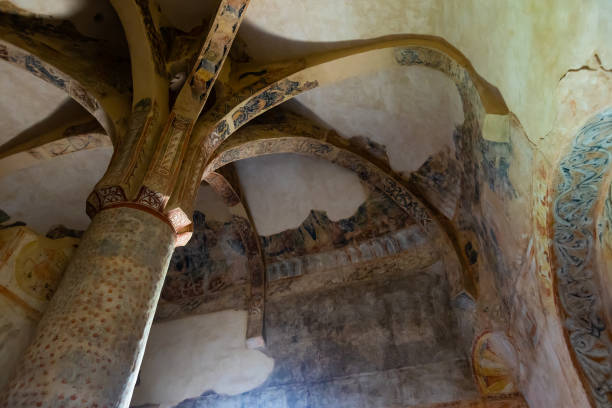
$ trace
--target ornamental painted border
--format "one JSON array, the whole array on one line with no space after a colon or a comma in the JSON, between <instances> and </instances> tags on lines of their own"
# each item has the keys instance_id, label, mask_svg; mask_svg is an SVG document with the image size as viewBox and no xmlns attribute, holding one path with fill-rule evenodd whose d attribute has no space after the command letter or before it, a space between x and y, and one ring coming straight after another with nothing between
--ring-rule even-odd
<instances>
[{"instance_id":1,"label":"ornamental painted border","mask_svg":"<svg viewBox=\"0 0 612 408\"><path fill-rule=\"evenodd\" d=\"M612 408L612 347L596 282L595 249L595 237L596 219L595 208L606 173L611 170L612 152L612 109L608 109L593 118L580 130L573 143L571 150L560 162L558 185L553 208L553 247L557 262L555 283L557 294L564 319L564 325L570 348L584 382L598 408Z\"/></svg>"}]
</instances>

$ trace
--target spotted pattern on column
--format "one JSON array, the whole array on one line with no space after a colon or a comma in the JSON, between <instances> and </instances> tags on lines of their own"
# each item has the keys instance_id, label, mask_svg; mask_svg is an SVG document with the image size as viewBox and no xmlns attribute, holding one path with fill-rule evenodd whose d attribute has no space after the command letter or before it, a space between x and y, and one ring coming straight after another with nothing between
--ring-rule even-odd
<instances>
[{"instance_id":1,"label":"spotted pattern on column","mask_svg":"<svg viewBox=\"0 0 612 408\"><path fill-rule=\"evenodd\" d=\"M121 207L102 211L94 219L70 265L38 328L35 339L26 352L24 360L0 405L14 407L128 407L146 340L174 244L174 232L166 223L143 211Z\"/></svg>"}]
</instances>

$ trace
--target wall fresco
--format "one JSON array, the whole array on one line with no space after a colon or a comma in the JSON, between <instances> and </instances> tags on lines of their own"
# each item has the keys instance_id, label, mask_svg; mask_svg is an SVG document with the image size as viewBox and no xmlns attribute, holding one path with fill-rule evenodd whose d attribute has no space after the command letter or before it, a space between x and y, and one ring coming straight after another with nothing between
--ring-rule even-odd
<instances>
[{"instance_id":1,"label":"wall fresco","mask_svg":"<svg viewBox=\"0 0 612 408\"><path fill-rule=\"evenodd\" d=\"M79 240L74 238L50 239L38 235L26 227L15 227L0 230L0 285L5 293L13 294L10 297L17 297L25 307L40 313L44 311L48 302L57 288L69 260L78 244Z\"/></svg>"},{"instance_id":2,"label":"wall fresco","mask_svg":"<svg viewBox=\"0 0 612 408\"><path fill-rule=\"evenodd\" d=\"M183 316L189 314L205 313L225 309L246 309L246 293L249 276L248 261L245 245L236 224L232 222L207 221L205 215L197 210L194 214L194 232L191 240L186 246L177 248L173 253L162 291L160 303L157 310L156 319L161 320Z\"/></svg>"},{"instance_id":3,"label":"wall fresco","mask_svg":"<svg viewBox=\"0 0 612 408\"><path fill-rule=\"evenodd\" d=\"M78 244L79 239L67 238L53 240L38 235L25 226L0 229L0 368L0 389L4 387L13 373L34 333L34 329L58 285L69 260Z\"/></svg>"},{"instance_id":4,"label":"wall fresco","mask_svg":"<svg viewBox=\"0 0 612 408\"><path fill-rule=\"evenodd\" d=\"M413 264L410 253L380 262L350 265L341 269L347 280L322 284L324 275L330 280L337 273L329 270L312 280L310 287L288 286L288 281L298 282L301 278L279 280L271 284L266 307L267 354L275 360L273 372L264 384L252 391L233 396L219 395L213 392L205 393L200 397L182 402L178 407L267 406L297 407L362 406L375 407L402 406L476 398L477 392L469 372L469 365L457 347L454 317L451 311L449 290L443 264L434 259L426 266Z\"/></svg>"},{"instance_id":5,"label":"wall fresco","mask_svg":"<svg viewBox=\"0 0 612 408\"><path fill-rule=\"evenodd\" d=\"M297 265L298 260L304 265L303 272L329 269L334 264L327 262L334 250L342 251L345 262L363 262L403 252L413 246L428 241L420 230L416 228L412 219L381 191L373 190L365 203L361 205L352 217L333 222L323 212L313 211L300 227L260 239L269 278L276 279L289 276L296 276L295 270L286 265ZM247 253L247 243L241 233L244 220L240 216L226 222L207 221L205 215L197 210L194 214L194 234L191 241L184 247L177 248L173 254L155 319L162 320L175 318L189 314L210 312L227 308L245 308L247 285L250 281L250 259ZM318 262L319 254L327 254L325 263ZM432 258L436 250L431 248Z\"/></svg>"},{"instance_id":6,"label":"wall fresco","mask_svg":"<svg viewBox=\"0 0 612 408\"><path fill-rule=\"evenodd\" d=\"M570 151L560 163L557 189L554 203L553 246L557 264L555 285L565 319L565 329L575 358L589 387L598 407L612 407L612 345L610 341L610 333L602 306L601 294L597 282L597 265L594 257L596 241L594 205L600 195L607 193L602 186L603 179L609 171L612 158L612 110L608 110L598 115L583 127L575 138Z\"/></svg>"},{"instance_id":7,"label":"wall fresco","mask_svg":"<svg viewBox=\"0 0 612 408\"><path fill-rule=\"evenodd\" d=\"M409 176L410 187L422 195L445 215L452 215L451 221L458 231L457 237L459 246L468 260L466 267L478 283L479 296L474 315L468 321L464 336L467 340L482 331L508 330L516 345L523 370L506 374L516 379L517 387L535 403L543 406L571 400L579 405L582 397L577 393L562 396L544 395L542 391L550 381L566 384L562 388L571 389L574 384L565 374L573 368L558 366L566 346L557 336L554 319L548 318L547 313L555 307L548 302L544 276L546 266L535 262L547 262L546 256L541 253L540 243L546 245L546 237L540 238L534 230L538 223L546 225L545 216L534 225L527 215L544 210L531 202L534 191L532 183L543 177L542 187L545 192L547 175L535 172L535 150L516 119L511 114L507 119L508 127L495 129L495 134L484 135L483 128L490 110L472 82L473 78L454 63L430 50L417 48L397 51L396 57L400 63L422 64L445 72L454 79L463 102L465 122L455 130L452 153L441 152L433 156L416 172Z\"/></svg>"},{"instance_id":8,"label":"wall fresco","mask_svg":"<svg viewBox=\"0 0 612 408\"><path fill-rule=\"evenodd\" d=\"M472 365L478 386L482 395L488 396L511 395L518 392L518 382L517 378L518 368L518 357L515 348L505 334L501 332L485 332L475 341L472 356Z\"/></svg>"},{"instance_id":9,"label":"wall fresco","mask_svg":"<svg viewBox=\"0 0 612 408\"><path fill-rule=\"evenodd\" d=\"M358 404L422 403L407 383L425 374L422 370L386 365L398 355L399 346L393 341L411 336L394 325L398 322L375 321L366 309L364 326L376 334L393 332L393 339L377 337L378 344L341 343L342 337L360 338L359 328L346 326L344 321L361 321L332 299L339 297L356 310L369 307L380 319L414 309L414 303L403 304L404 299L382 307L378 297L395 299L428 287L433 299L416 299L418 304L448 303L444 279L432 265L433 254L419 247L423 260L397 261L399 255L408 258L409 248L427 240L415 230L408 216L383 195L363 205L355 216L333 223L323 213L314 211L300 228L262 239L268 268L268 280L273 286L272 314L268 317L271 329L287 343L273 351L283 363L267 387L245 396L242 402L275 401L283 394L288 404L299 400L324 406L338 400ZM526 287L515 286L521 276L525 280L547 273L534 265L546 258L539 243L534 250L529 236L533 233L523 201L530 193L531 151L513 139L501 142L483 139L481 126L486 113L508 113L495 110L478 94L483 84L468 63L463 67L438 51L425 47L396 47L394 54L396 63L403 65L419 64L443 71L456 81L466 112L466 122L455 131L455 151L445 150L431 157L419 171L406 176L409 186L458 228L457 244L481 290L478 319L473 324L479 329L521 324L514 332L521 334L520 344L527 343L534 349L543 342L539 318L533 314L539 291L525 301ZM236 220L226 223L207 221L196 212L194 246L176 252L163 290L158 319L169 318L186 313L202 313L216 308L243 307L248 277L249 248ZM587 267L594 237L583 231L585 208L567 218L567 210L595 201L588 187L601 175L591 169L606 161L599 158L588 161L589 176L580 183L580 196L569 195L554 204L562 225L559 235L555 233L557 257L567 264L557 272L557 286L570 294L562 296L563 306L578 309L578 319L569 312L570 341L576 348L588 378L597 383L594 387L599 403L609 407L610 396L608 328L600 314L589 312L597 304ZM177 114L178 122L171 122L167 139L160 143L160 169L171 183L178 177L197 189L199 170L190 155L185 161L193 173L181 178L176 163L183 159L185 150L196 156L209 153L235 129L260 113L297 94L320 84L316 81L286 78L249 91L253 98L239 102L214 128L203 149L188 149L185 144L192 125ZM215 23L182 96L201 110L231 44L248 1L228 0L219 9L220 25ZM367 164L322 142L307 141L289 148L322 156L333 155L335 162L355 171L362 179L380 182L385 193L413 214L423 227L432 222L432 216L397 179L382 177ZM162 212L170 191L141 186L129 169L125 183L136 187L124 189L121 185L103 186L90 200L95 212L105 204L115 205L135 198L142 205ZM447 400L468 388L464 382L467 364L461 359L432 368L428 381L440 380ZM58 276L32 255L31 247L20 263L38 274L21 274L16 285L46 299L55 288L31 281L37 277L52 280ZM291 282L306 282L327 268L343 270L344 275L325 293L297 293L305 287ZM64 89L70 79L33 56L26 56L21 63L32 73ZM586 144L575 157L564 162L561 189L579 180L584 169L578 161L594 154L595 146ZM70 85L70 93L92 111L101 107L79 84ZM237 402L238 398L207 395L184 406L219 405ZM405 268L401 271L375 271L369 260L391 258ZM88 146L96 141L86 139L68 140L69 144L55 145L46 153L63 154L80 143ZM426 332L438 317L428 311L410 321ZM183 227L190 223L183 206L167 216ZM372 375L354 377L356 361L365 360ZM266 75L267 69L244 72L238 79ZM296 385L308 375L303 366L316 369L306 386ZM148 163L136 154L129 159L142 170ZM277 299L297 295L288 308ZM410 357L417 356L424 346L416 341ZM281 348L296 342L297 356ZM325 332L318 318L332 326L337 332ZM52 262L64 262L62 255L47 253ZM506 385L495 382L490 389L508 391ZM443 334L434 326L437 341L458 330ZM359 284L362 298L346 287ZM161 38L150 38L158 55ZM9 59L8 47L0 47L0 57ZM238 158L238 150L224 157L228 162ZM485 354L491 349L485 341L478 350ZM314 341L322 351L316 354L309 348ZM384 388L375 375L394 385ZM290 337L285 325L303 338ZM190 199L191 187L179 191ZM161 56L155 55L155 63L159 73ZM577 232L568 232L568 218ZM152 23L150 14L145 22L152 32ZM323 378L327 369L337 377ZM539 226L545 230L547 221L538 220ZM300 327L290 326L304 316ZM304 328L314 327L313 333L304 334ZM135 134L124 146L137 142ZM578 273L583 282L579 283L572 271ZM408 281L416 276L419 286ZM433 273L424 277L421 268ZM504 381L514 373L504 372Z\"/></svg>"},{"instance_id":10,"label":"wall fresco","mask_svg":"<svg viewBox=\"0 0 612 408\"><path fill-rule=\"evenodd\" d=\"M348 245L356 246L362 241L404 228L414 224L410 216L379 190L372 190L368 198L357 210L353 216L335 222L330 220L324 212L313 210L299 228L285 231L271 236L261 238L263 252L267 263L280 261L298 256L342 248Z\"/></svg>"}]
</instances>

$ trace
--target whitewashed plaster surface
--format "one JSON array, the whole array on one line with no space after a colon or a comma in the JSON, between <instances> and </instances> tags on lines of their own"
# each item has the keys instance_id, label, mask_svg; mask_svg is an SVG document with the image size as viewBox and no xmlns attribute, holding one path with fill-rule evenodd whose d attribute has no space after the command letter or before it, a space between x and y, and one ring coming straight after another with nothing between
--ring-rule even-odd
<instances>
[{"instance_id":1,"label":"whitewashed plaster surface","mask_svg":"<svg viewBox=\"0 0 612 408\"><path fill-rule=\"evenodd\" d=\"M24 69L12 65L0 59L0 85L3 95L0 99L0 146L44 119L66 104L72 105L77 112L84 109L64 92L51 84L37 78ZM64 120L70 118L64 116Z\"/></svg>"},{"instance_id":2,"label":"whitewashed plaster surface","mask_svg":"<svg viewBox=\"0 0 612 408\"><path fill-rule=\"evenodd\" d=\"M424 67L402 67L398 66L366 76L351 78L338 83L314 89L295 98L306 110L306 115L319 120L337 131L344 137L365 136L371 140L384 145L392 168L399 172L411 172L416 170L433 154L438 152L445 146L453 146L452 137L455 127L463 122L463 107L457 88L448 76L438 71ZM304 110L290 103L297 111L304 114Z\"/></svg>"},{"instance_id":3,"label":"whitewashed plaster surface","mask_svg":"<svg viewBox=\"0 0 612 408\"><path fill-rule=\"evenodd\" d=\"M554 91L560 78L569 70L581 67L596 53L608 69L612 64L612 23L612 3L608 0L529 0L495 1L470 0L458 1L434 0L354 0L350 1L334 0L260 0L251 2L240 34L246 43L249 53L262 61L279 60L335 48L345 47L352 42L397 34L418 34L439 36L449 42L467 56L481 75L500 90L511 110L519 117L530 138L534 141L549 131L555 116L553 105Z\"/></svg>"},{"instance_id":4,"label":"whitewashed plaster surface","mask_svg":"<svg viewBox=\"0 0 612 408\"><path fill-rule=\"evenodd\" d=\"M224 311L215 313L192 316L172 321L154 324L151 330L140 371L140 383L134 390L132 405L152 403L167 407L176 404L184 399L196 397L211 389L220 394L236 395L255 388L264 382L274 368L274 361L259 351L246 349L245 344L247 311Z\"/></svg>"},{"instance_id":5,"label":"whitewashed plaster surface","mask_svg":"<svg viewBox=\"0 0 612 408\"><path fill-rule=\"evenodd\" d=\"M279 154L248 159L236 162L236 167L257 231L261 235L269 235L299 226L313 209L327 212L328 217L334 221L351 216L367 197L367 191L355 173L340 167L325 160L292 154Z\"/></svg>"},{"instance_id":6,"label":"whitewashed plaster surface","mask_svg":"<svg viewBox=\"0 0 612 408\"><path fill-rule=\"evenodd\" d=\"M84 229L88 226L90 221L85 212L85 204L87 197L104 173L112 155L112 148L107 147L81 151L40 162L34 166L18 170L0 178L0 208L10 216L12 221L22 221L37 232L44 235L52 226L60 224L73 229Z\"/></svg>"}]
</instances>

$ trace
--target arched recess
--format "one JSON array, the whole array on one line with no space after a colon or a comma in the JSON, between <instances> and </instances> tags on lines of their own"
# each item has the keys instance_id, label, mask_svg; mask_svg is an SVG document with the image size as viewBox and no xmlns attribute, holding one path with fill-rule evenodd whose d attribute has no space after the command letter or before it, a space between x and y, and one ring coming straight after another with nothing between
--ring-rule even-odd
<instances>
[{"instance_id":1,"label":"arched recess","mask_svg":"<svg viewBox=\"0 0 612 408\"><path fill-rule=\"evenodd\" d=\"M612 109L607 109L588 121L580 130L567 154L561 159L553 185L554 199L552 207L551 250L553 257L554 283L558 309L564 328L567 344L584 386L589 392L593 406L600 408L612 408L612 332L610 328L611 309L608 289L603 284L608 281L606 277L610 272L597 256L597 248L604 244L597 234L597 213L604 204L608 191L609 176L612 169Z\"/></svg>"},{"instance_id":2,"label":"arched recess","mask_svg":"<svg viewBox=\"0 0 612 408\"><path fill-rule=\"evenodd\" d=\"M272 154L292 153L312 156L323 159L355 172L361 180L380 190L392 199L396 204L410 215L427 235L442 248L453 248L454 250L441 254L449 266L450 274L448 278L453 298L466 297L473 299L477 298L477 289L471 275L466 273L465 265L460 265L461 261L454 240L449 238L448 231L441 226L437 217L394 175L385 163L370 156L362 149L339 136L323 129L296 115L290 114L283 114L282 120L273 120L272 124L253 124L242 129L222 145L204 170L204 180L211 184L216 191L224 197L231 197L233 193L225 183L220 183L218 170L238 160Z\"/></svg>"},{"instance_id":3,"label":"arched recess","mask_svg":"<svg viewBox=\"0 0 612 408\"><path fill-rule=\"evenodd\" d=\"M485 114L507 115L509 111L499 91L480 77L465 56L441 38L426 36L407 36L401 39L376 42L343 50L313 56L300 60L266 66L244 66L232 72L235 86L215 107L209 116L203 120L198 130L206 132L211 118L215 120L210 133L203 142L203 149L209 156L230 135L239 128L262 113L306 91L352 77L382 70L387 67L398 65L404 66L421 65L438 70L448 75L455 83L464 103L464 109L473 113L481 106Z\"/></svg>"},{"instance_id":4,"label":"arched recess","mask_svg":"<svg viewBox=\"0 0 612 408\"><path fill-rule=\"evenodd\" d=\"M237 130L261 114L302 93L320 86L337 82L341 80L398 65L403 66L421 65L441 71L450 77L456 85L463 104L466 128L479 135L502 120L509 120L509 111L499 91L480 77L465 56L443 39L431 36L410 35L390 40L378 40L347 49L315 55L306 58L263 66L251 65L239 66L232 70L230 82L224 86L214 106L199 119L195 126L190 142L190 150L199 152L198 161L190 167L182 169L179 178L182 184L180 192L169 199L172 205L191 208L191 201L205 168L215 154L216 149Z\"/></svg>"},{"instance_id":5,"label":"arched recess","mask_svg":"<svg viewBox=\"0 0 612 408\"><path fill-rule=\"evenodd\" d=\"M32 135L27 141L15 140L4 145L0 152L0 158L4 158L0 171L4 174L56 156L97 147L106 147L118 142L126 126L131 96L129 71L126 64L106 52L103 43L99 40L84 36L69 24L59 25L55 21L33 16L24 16L0 12L0 58L12 65L22 69L32 75L50 84L59 89L81 105L91 116L74 118L63 126L46 130L38 135Z\"/></svg>"},{"instance_id":6,"label":"arched recess","mask_svg":"<svg viewBox=\"0 0 612 408\"><path fill-rule=\"evenodd\" d=\"M26 42L15 33L6 33L6 27L0 30L0 58L14 65L24 69L33 75L59 88L85 108L100 124L109 137L116 143L125 125L125 112L127 112L131 95L127 89L117 88L95 72L93 65L83 67L83 62L73 67L73 72L69 72L71 64L67 57L59 52L50 52L49 48L32 40Z\"/></svg>"}]
</instances>

